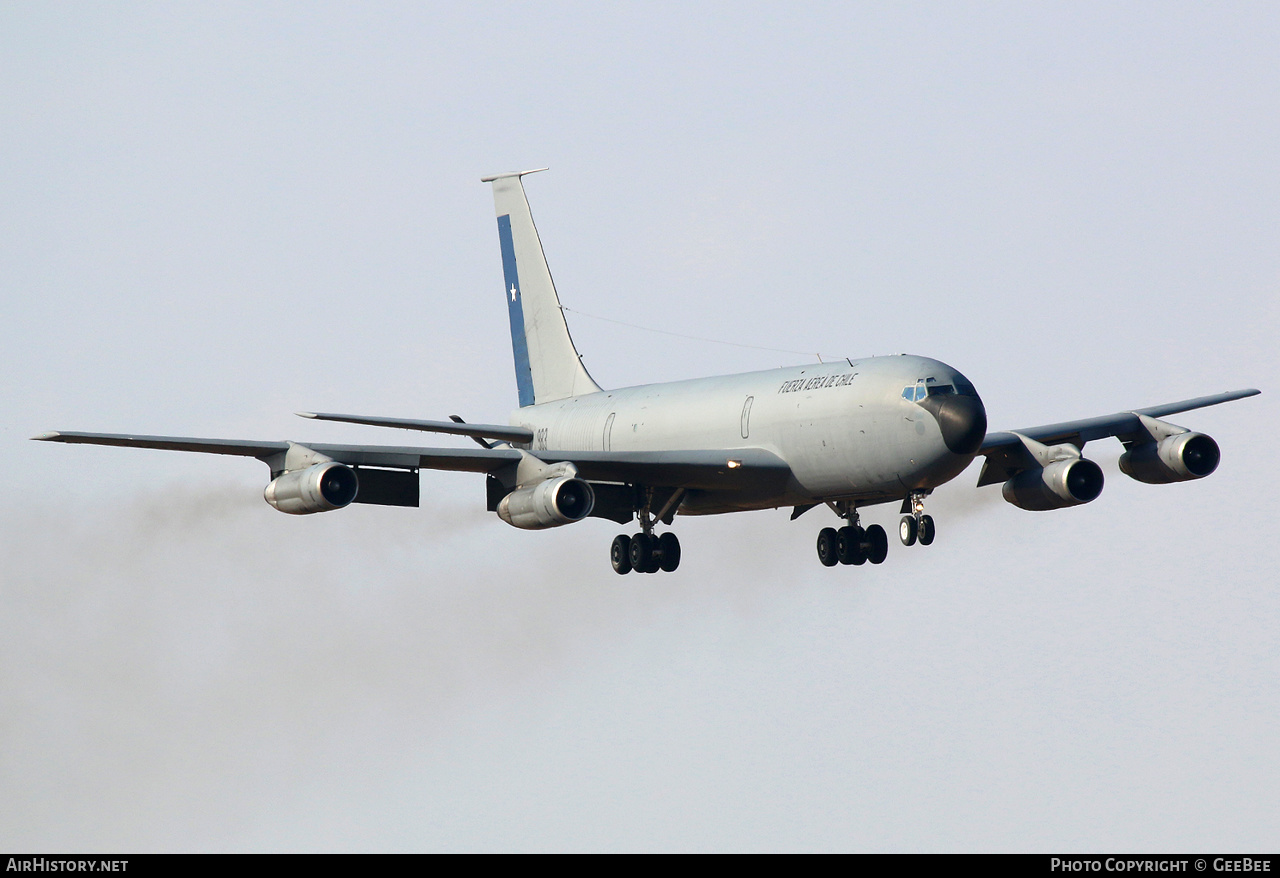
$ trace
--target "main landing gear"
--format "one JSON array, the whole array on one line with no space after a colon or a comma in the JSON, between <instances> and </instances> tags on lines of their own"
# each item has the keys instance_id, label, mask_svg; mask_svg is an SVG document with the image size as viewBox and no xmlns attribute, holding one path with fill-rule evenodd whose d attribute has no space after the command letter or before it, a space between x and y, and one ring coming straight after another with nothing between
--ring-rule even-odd
<instances>
[{"instance_id":1,"label":"main landing gear","mask_svg":"<svg viewBox=\"0 0 1280 878\"><path fill-rule=\"evenodd\" d=\"M888 541L884 529L878 525L860 528L857 510L851 501L829 501L827 505L849 523L838 529L829 527L821 529L817 541L817 552L821 563L828 568L837 564L858 565L866 563L880 564L886 559ZM903 501L901 512L906 513L900 521L899 534L902 543L906 546L917 544L929 546L934 540L936 532L933 517L924 514L924 501L927 491L915 491Z\"/></svg>"},{"instance_id":2,"label":"main landing gear","mask_svg":"<svg viewBox=\"0 0 1280 878\"><path fill-rule=\"evenodd\" d=\"M611 548L611 564L616 573L625 574L634 571L639 573L674 572L679 565L681 550L678 538L674 533L668 532L656 537L652 534L641 532L633 536L619 535L614 539Z\"/></svg>"},{"instance_id":3,"label":"main landing gear","mask_svg":"<svg viewBox=\"0 0 1280 878\"><path fill-rule=\"evenodd\" d=\"M936 535L936 530L933 518L928 515L924 514L924 492L915 492L904 501L902 512L910 512L900 519L899 532L900 539L904 546L911 546L918 541L921 545L928 546L933 542Z\"/></svg>"},{"instance_id":4,"label":"main landing gear","mask_svg":"<svg viewBox=\"0 0 1280 878\"><path fill-rule=\"evenodd\" d=\"M644 505L636 512L642 531L632 536L622 534L615 537L611 545L610 558L614 571L619 574L626 574L634 570L639 573L674 572L678 567L681 556L681 547L677 536L670 532L654 535L655 522L664 521L669 524L668 514L673 512L684 495L682 488L670 497L656 516L651 514L652 491L648 492Z\"/></svg>"},{"instance_id":5,"label":"main landing gear","mask_svg":"<svg viewBox=\"0 0 1280 878\"><path fill-rule=\"evenodd\" d=\"M888 544L886 533L880 525L872 525L864 529L860 526L856 507L843 501L829 505L842 517L850 523L838 529L829 527L821 529L817 541L817 550L820 562L828 568L837 564L861 565L869 561L873 564L883 563L887 556Z\"/></svg>"}]
</instances>

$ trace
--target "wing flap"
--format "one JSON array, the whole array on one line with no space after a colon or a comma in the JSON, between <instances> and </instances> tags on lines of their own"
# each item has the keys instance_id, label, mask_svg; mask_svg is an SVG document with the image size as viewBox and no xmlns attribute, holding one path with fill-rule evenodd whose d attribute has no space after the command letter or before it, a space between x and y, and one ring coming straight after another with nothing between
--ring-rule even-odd
<instances>
[{"instance_id":1,"label":"wing flap","mask_svg":"<svg viewBox=\"0 0 1280 878\"><path fill-rule=\"evenodd\" d=\"M677 487L706 490L729 490L782 488L791 476L791 469L782 459L764 449L749 448L730 450L695 450L635 452L534 452L535 456L549 463L567 461L575 464L582 478L592 481L644 484L648 486Z\"/></svg>"}]
</instances>

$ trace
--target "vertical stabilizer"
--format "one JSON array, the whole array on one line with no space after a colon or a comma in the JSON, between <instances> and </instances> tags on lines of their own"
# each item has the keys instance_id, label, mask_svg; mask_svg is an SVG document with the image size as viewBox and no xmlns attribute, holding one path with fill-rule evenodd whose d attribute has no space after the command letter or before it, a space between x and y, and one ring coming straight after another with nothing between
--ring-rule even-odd
<instances>
[{"instance_id":1,"label":"vertical stabilizer","mask_svg":"<svg viewBox=\"0 0 1280 878\"><path fill-rule=\"evenodd\" d=\"M583 366L571 338L520 179L527 171L482 178L482 182L491 182L493 187L504 274L504 295L508 306L520 407L552 401L600 390Z\"/></svg>"}]
</instances>

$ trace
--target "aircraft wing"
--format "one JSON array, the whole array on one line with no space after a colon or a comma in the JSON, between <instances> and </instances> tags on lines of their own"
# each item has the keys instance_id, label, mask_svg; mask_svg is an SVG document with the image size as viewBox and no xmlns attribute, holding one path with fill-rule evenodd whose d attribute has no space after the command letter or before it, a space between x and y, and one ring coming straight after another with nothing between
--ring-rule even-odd
<instances>
[{"instance_id":1,"label":"aircraft wing","mask_svg":"<svg viewBox=\"0 0 1280 878\"><path fill-rule=\"evenodd\" d=\"M987 434L977 453L988 458L979 479L979 486L1005 481L1021 470L1038 465L1023 441L1024 437L1046 445L1069 444L1081 448L1089 441L1113 437L1128 441L1145 434L1140 416L1157 418L1253 396L1261 392L1256 389L1243 389L1097 417Z\"/></svg>"},{"instance_id":2,"label":"aircraft wing","mask_svg":"<svg viewBox=\"0 0 1280 878\"><path fill-rule=\"evenodd\" d=\"M521 462L521 451L510 447L478 448L453 448L306 443L77 432L49 432L33 438L42 441L132 447L254 457L273 466L295 443L346 465L411 469L423 468L443 470L492 473ZM527 452L547 463L570 462L576 465L582 478L591 481L647 484L651 486L694 488L710 490L784 485L791 471L785 462L765 449L751 448L729 451L713 450L625 452Z\"/></svg>"},{"instance_id":3,"label":"aircraft wing","mask_svg":"<svg viewBox=\"0 0 1280 878\"><path fill-rule=\"evenodd\" d=\"M426 448L391 446L374 446L308 443L305 447L348 465L400 468L426 468L478 472L491 472L520 460L519 453L513 449ZM33 438L43 441L145 448L245 456L267 461L274 456L287 452L292 444L287 441L232 440L182 437L74 432L51 432Z\"/></svg>"}]
</instances>

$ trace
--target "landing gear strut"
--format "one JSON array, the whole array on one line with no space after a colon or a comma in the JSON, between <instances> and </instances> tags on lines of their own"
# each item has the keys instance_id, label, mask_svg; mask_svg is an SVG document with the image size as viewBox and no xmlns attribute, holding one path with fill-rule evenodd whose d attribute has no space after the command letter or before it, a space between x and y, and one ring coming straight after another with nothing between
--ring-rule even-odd
<instances>
[{"instance_id":1,"label":"landing gear strut","mask_svg":"<svg viewBox=\"0 0 1280 878\"><path fill-rule=\"evenodd\" d=\"M658 536L653 533L655 522L663 520L678 504L684 493L683 489L671 496L657 516L651 514L652 491L647 491L644 506L637 511L637 518L642 528L641 532L632 536L618 535L612 542L610 554L612 568L619 574L626 574L634 570L639 573L674 572L678 567L681 556L681 547L677 536L669 531Z\"/></svg>"},{"instance_id":2,"label":"landing gear strut","mask_svg":"<svg viewBox=\"0 0 1280 878\"><path fill-rule=\"evenodd\" d=\"M887 556L888 544L886 533L880 525L872 525L864 529L860 525L856 506L846 500L828 504L837 514L849 523L838 529L828 527L821 530L818 536L817 549L820 562L829 567L838 563L848 565L861 565L869 561L873 564L883 563Z\"/></svg>"},{"instance_id":3,"label":"landing gear strut","mask_svg":"<svg viewBox=\"0 0 1280 878\"><path fill-rule=\"evenodd\" d=\"M918 542L922 545L928 546L933 542L936 535L936 530L933 518L923 513L925 492L913 492L903 503L903 512L910 512L901 518L899 530L900 539L904 546L910 546Z\"/></svg>"}]
</instances>

